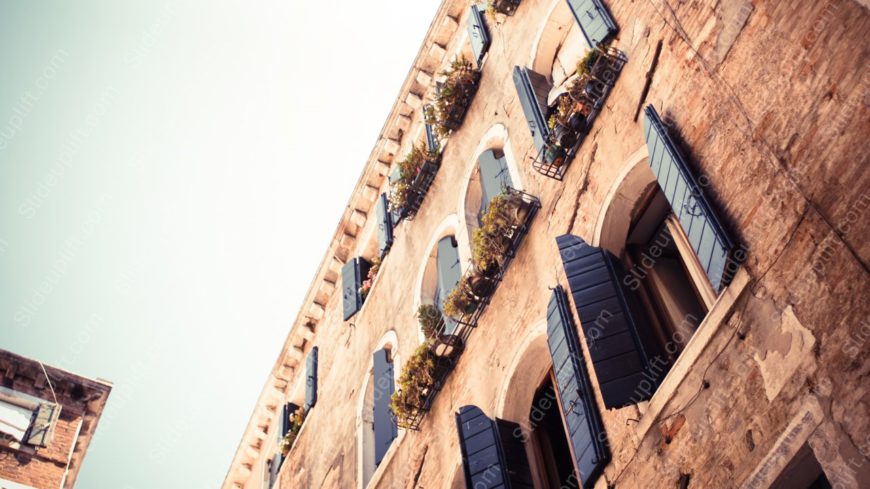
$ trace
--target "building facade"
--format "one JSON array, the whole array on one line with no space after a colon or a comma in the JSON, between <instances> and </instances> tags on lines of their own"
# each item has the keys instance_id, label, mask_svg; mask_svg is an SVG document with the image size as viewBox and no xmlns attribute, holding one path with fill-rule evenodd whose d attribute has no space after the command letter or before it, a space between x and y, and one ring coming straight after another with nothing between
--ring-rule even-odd
<instances>
[{"instance_id":1,"label":"building facade","mask_svg":"<svg viewBox=\"0 0 870 489\"><path fill-rule=\"evenodd\" d=\"M0 350L0 371L3 375L0 391L0 489L62 489L73 488L79 471L112 388L112 384L102 380L92 380L4 350Z\"/></svg>"},{"instance_id":2,"label":"building facade","mask_svg":"<svg viewBox=\"0 0 870 489\"><path fill-rule=\"evenodd\" d=\"M867 379L870 330L868 112L870 12L865 1L720 1L531 0L491 2L489 8L458 0L445 0L438 10L259 399L225 479L224 489L297 488L780 488L870 488L870 399Z\"/></svg>"}]
</instances>

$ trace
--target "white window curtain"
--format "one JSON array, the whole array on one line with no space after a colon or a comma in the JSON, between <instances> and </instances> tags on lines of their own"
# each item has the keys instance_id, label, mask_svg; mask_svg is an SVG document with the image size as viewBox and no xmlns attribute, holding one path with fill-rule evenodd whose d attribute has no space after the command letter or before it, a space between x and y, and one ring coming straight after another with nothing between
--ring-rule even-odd
<instances>
[{"instance_id":1,"label":"white window curtain","mask_svg":"<svg viewBox=\"0 0 870 489\"><path fill-rule=\"evenodd\" d=\"M19 442L23 441L25 435L31 423L33 416L33 410L13 404L2 401L0 401L0 432L9 436Z\"/></svg>"}]
</instances>

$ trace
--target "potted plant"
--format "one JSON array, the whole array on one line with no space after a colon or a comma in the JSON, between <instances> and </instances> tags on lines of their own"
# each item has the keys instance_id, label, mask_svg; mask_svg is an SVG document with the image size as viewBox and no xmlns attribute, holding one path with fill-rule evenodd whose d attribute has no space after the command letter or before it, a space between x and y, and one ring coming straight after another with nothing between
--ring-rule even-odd
<instances>
[{"instance_id":1,"label":"potted plant","mask_svg":"<svg viewBox=\"0 0 870 489\"><path fill-rule=\"evenodd\" d=\"M379 257L375 257L375 258L371 260L371 264L367 274L367 278L363 281L359 290L360 295L363 301L365 301L370 291L374 281L378 273L381 264L381 260Z\"/></svg>"},{"instance_id":2,"label":"potted plant","mask_svg":"<svg viewBox=\"0 0 870 489\"><path fill-rule=\"evenodd\" d=\"M389 207L391 212L407 210L412 206L414 200L425 193L440 159L440 152L430 152L423 145L415 144L404 158L397 163L398 173L396 180L392 182L389 201Z\"/></svg>"},{"instance_id":3,"label":"potted plant","mask_svg":"<svg viewBox=\"0 0 870 489\"><path fill-rule=\"evenodd\" d=\"M576 71L579 77L591 74L592 70L602 53L598 48L591 48L578 63Z\"/></svg>"},{"instance_id":4,"label":"potted plant","mask_svg":"<svg viewBox=\"0 0 870 489\"><path fill-rule=\"evenodd\" d=\"M493 16L496 14L500 14L510 16L515 12L521 0L489 0L487 3L487 13Z\"/></svg>"},{"instance_id":5,"label":"potted plant","mask_svg":"<svg viewBox=\"0 0 870 489\"><path fill-rule=\"evenodd\" d=\"M428 340L434 338L443 324L443 317L438 308L431 304L425 304L418 307L417 316L420 326L425 338Z\"/></svg>"},{"instance_id":6,"label":"potted plant","mask_svg":"<svg viewBox=\"0 0 870 489\"><path fill-rule=\"evenodd\" d=\"M286 457L289 453L298 436L305 419L306 414L305 409L301 407L289 416L289 427L288 431L280 441L279 448L283 456Z\"/></svg>"},{"instance_id":7,"label":"potted plant","mask_svg":"<svg viewBox=\"0 0 870 489\"><path fill-rule=\"evenodd\" d=\"M426 400L435 382L435 357L431 349L432 343L427 341L422 344L406 362L398 381L398 390L391 395L390 407L400 424L407 425L410 419L420 410L425 408Z\"/></svg>"},{"instance_id":8,"label":"potted plant","mask_svg":"<svg viewBox=\"0 0 870 489\"><path fill-rule=\"evenodd\" d=\"M480 71L474 68L470 61L463 57L453 60L450 69L442 73L447 77L437 92L432 109L426 111L425 117L427 123L432 125L441 137L445 137L460 127L464 118L467 109L476 91L480 76Z\"/></svg>"},{"instance_id":9,"label":"potted plant","mask_svg":"<svg viewBox=\"0 0 870 489\"><path fill-rule=\"evenodd\" d=\"M469 278L464 275L457 284L451 291L445 300L443 306L443 311L445 315L455 319L459 319L474 312L477 308L479 300L474 294L470 287Z\"/></svg>"}]
</instances>

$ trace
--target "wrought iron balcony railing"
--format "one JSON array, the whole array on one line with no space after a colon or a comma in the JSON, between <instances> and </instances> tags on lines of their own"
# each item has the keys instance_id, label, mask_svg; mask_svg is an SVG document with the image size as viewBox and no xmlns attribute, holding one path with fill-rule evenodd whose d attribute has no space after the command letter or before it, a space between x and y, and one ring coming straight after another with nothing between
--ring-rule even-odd
<instances>
[{"instance_id":1,"label":"wrought iron balcony railing","mask_svg":"<svg viewBox=\"0 0 870 489\"><path fill-rule=\"evenodd\" d=\"M431 370L426 377L432 379L427 385L419 386L421 393L419 398L405 405L402 416L397 417L398 425L404 428L416 430L431 407L436 396L443 386L461 356L472 330L475 329L484 311L490 303L512 260L515 256L525 237L534 218L541 206L539 201L536 197L508 187L505 192L509 196L517 199L520 219L510 225L504 238L508 241L503 258L495 269L485 276L472 265L465 273L459 284L469 284L470 307L457 317L442 316L429 343L432 364Z\"/></svg>"}]
</instances>

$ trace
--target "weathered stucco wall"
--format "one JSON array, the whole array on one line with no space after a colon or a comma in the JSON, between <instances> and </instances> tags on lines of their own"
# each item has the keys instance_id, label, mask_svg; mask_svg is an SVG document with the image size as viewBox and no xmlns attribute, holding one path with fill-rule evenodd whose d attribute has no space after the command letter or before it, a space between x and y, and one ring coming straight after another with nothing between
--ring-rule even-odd
<instances>
[{"instance_id":1,"label":"weathered stucco wall","mask_svg":"<svg viewBox=\"0 0 870 489\"><path fill-rule=\"evenodd\" d=\"M720 215L748 252L739 280L735 281L706 327L707 341L693 350L694 360L682 377L672 379L673 391L636 406L607 411L598 399L614 458L595 487L675 487L681 474L691 475L690 488L765 487L788 458L770 452L791 453L807 440L835 487L853 487L870 480L870 444L867 343L870 338L870 243L870 174L867 170L870 128L867 110L870 12L857 1L646 1L611 0L606 3L621 29L614 43L629 59L593 129L562 182L545 178L531 169L532 141L510 77L513 65L528 65L534 41L555 0L524 0L515 15L495 28L479 91L461 129L450 137L438 176L415 220L402 223L365 306L349 323L341 322L341 294L332 294L312 342L319 347L319 399L281 472L281 487L357 488L359 397L378 340L389 330L397 332L399 359L408 358L420 342L415 313L420 268L440 227L452 218L464 224L461 198L483 137L496 123L505 126L524 190L540 198L543 207L460 360L419 431L401 433L371 487L449 488L459 472L460 455L453 413L460 406L474 403L489 415L510 418L513 390L527 388L517 370L536 367L534 355L523 355L538 338L552 286L565 282L554 237L569 232L593 242L603 203L633 155L644 148L642 121L633 121L639 103L653 103L677 135L697 175L703 175ZM664 45L645 101L640 98L659 41ZM456 37L444 46L449 53L464 31L467 10L463 8Z\"/></svg>"}]
</instances>

